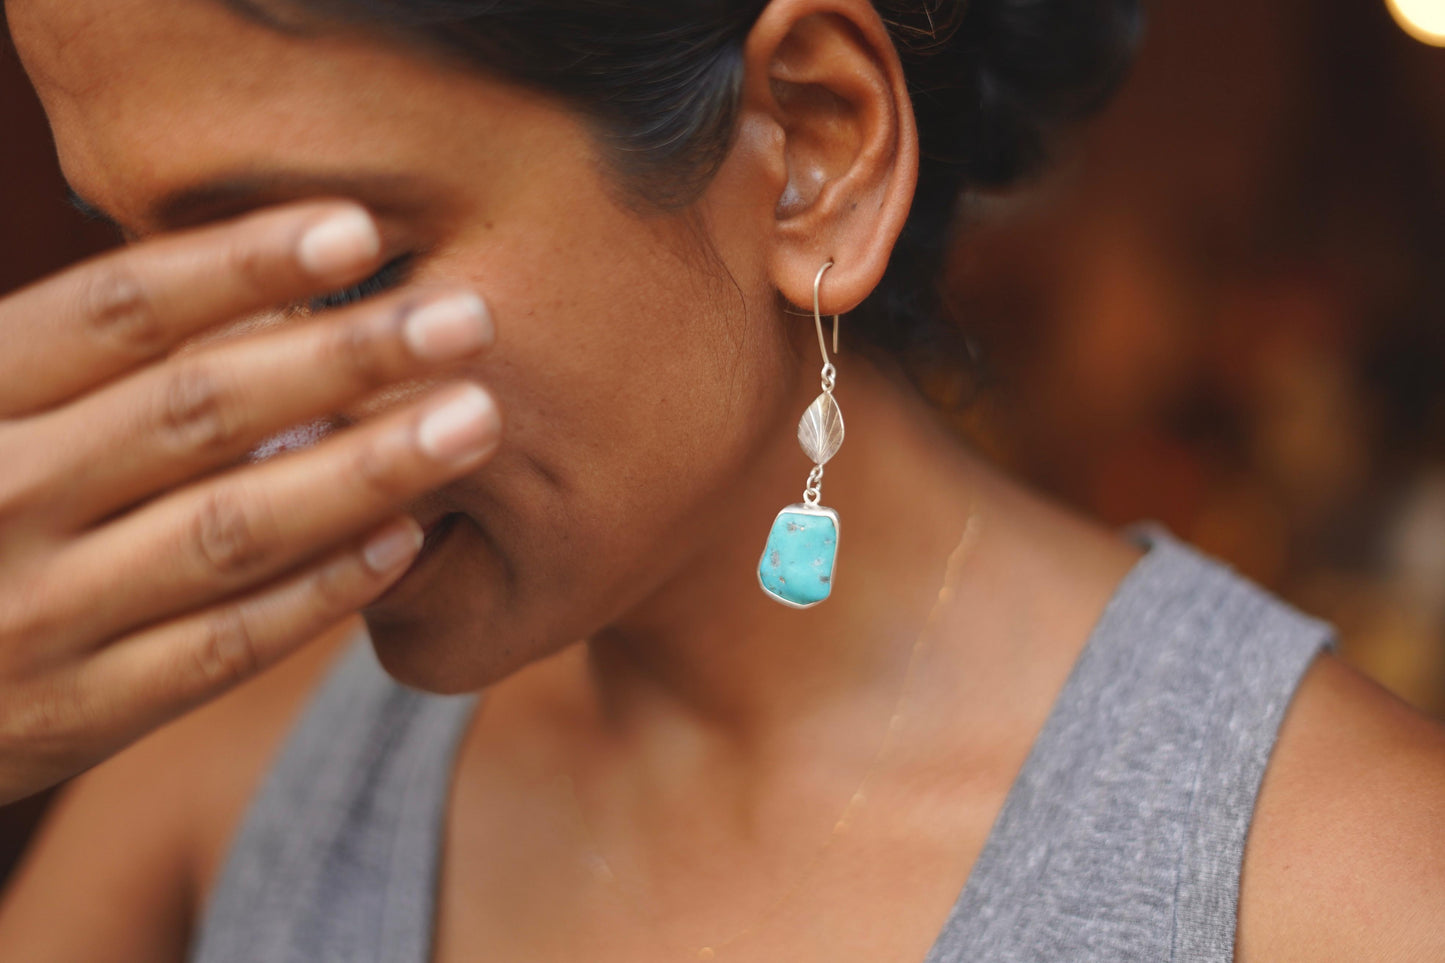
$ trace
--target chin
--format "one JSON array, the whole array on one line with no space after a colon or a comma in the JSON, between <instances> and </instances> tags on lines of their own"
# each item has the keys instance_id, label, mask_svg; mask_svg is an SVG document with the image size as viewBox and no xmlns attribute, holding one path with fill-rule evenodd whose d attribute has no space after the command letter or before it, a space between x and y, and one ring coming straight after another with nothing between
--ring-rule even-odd
<instances>
[{"instance_id":1,"label":"chin","mask_svg":"<svg viewBox=\"0 0 1445 963\"><path fill-rule=\"evenodd\" d=\"M389 621L376 623L368 618L367 623L372 645L381 666L395 681L410 688L438 695L453 695L477 691L507 676L518 667L478 665L478 653L471 651L464 640L449 637L454 634L424 625L401 626Z\"/></svg>"},{"instance_id":2,"label":"chin","mask_svg":"<svg viewBox=\"0 0 1445 963\"><path fill-rule=\"evenodd\" d=\"M391 589L362 612L375 653L383 669L400 684L426 692L447 695L476 691L507 677L540 655L509 641L509 620L501 613L506 576L482 533L465 519L452 527L436 545L427 545L409 572Z\"/></svg>"},{"instance_id":3,"label":"chin","mask_svg":"<svg viewBox=\"0 0 1445 963\"><path fill-rule=\"evenodd\" d=\"M396 681L410 688L439 695L454 695L478 691L503 680L550 653L533 645L516 645L482 628L488 621L485 617L468 618L469 613L452 609L439 618L425 618L404 622L389 617L380 619L363 612L373 649L382 668Z\"/></svg>"}]
</instances>

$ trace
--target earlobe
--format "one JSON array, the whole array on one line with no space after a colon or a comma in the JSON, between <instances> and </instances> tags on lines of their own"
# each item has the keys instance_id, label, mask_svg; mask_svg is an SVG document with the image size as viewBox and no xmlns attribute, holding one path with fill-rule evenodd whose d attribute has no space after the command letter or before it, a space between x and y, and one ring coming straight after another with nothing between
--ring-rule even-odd
<instances>
[{"instance_id":1,"label":"earlobe","mask_svg":"<svg viewBox=\"0 0 1445 963\"><path fill-rule=\"evenodd\" d=\"M834 260L823 293L823 313L842 313L855 308L879 284L911 206L918 167L917 133L903 71L884 24L869 0L772 0L755 25L745 48L744 112L763 113L782 134L772 140L785 178L775 202L770 267L773 283L790 303L811 309L812 283L821 263Z\"/></svg>"}]
</instances>

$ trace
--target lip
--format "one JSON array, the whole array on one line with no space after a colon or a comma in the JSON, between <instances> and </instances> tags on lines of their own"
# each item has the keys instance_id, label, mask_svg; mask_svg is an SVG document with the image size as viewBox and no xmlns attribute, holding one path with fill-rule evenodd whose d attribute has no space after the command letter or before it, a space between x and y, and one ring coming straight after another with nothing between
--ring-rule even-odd
<instances>
[{"instance_id":1,"label":"lip","mask_svg":"<svg viewBox=\"0 0 1445 963\"><path fill-rule=\"evenodd\" d=\"M449 513L422 525L423 533L423 544L412 567L414 569L418 568L421 562L432 554L452 529L460 516L456 513Z\"/></svg>"},{"instance_id":2,"label":"lip","mask_svg":"<svg viewBox=\"0 0 1445 963\"><path fill-rule=\"evenodd\" d=\"M338 425L335 417L315 419L305 423L292 426L269 436L258 443L247 453L246 460L253 462L263 462L283 453L305 450L318 444L337 429Z\"/></svg>"},{"instance_id":3,"label":"lip","mask_svg":"<svg viewBox=\"0 0 1445 963\"><path fill-rule=\"evenodd\" d=\"M406 572L372 604L379 608L387 607L388 603L399 604L412 595L418 587L430 577L436 561L444 553L444 549L459 527L457 523L462 517L459 513L449 513L422 524L424 536L422 548Z\"/></svg>"},{"instance_id":4,"label":"lip","mask_svg":"<svg viewBox=\"0 0 1445 963\"><path fill-rule=\"evenodd\" d=\"M429 538L441 527L445 524L450 524L456 513L447 513L435 517L429 521L420 523L422 528L424 538Z\"/></svg>"}]
</instances>

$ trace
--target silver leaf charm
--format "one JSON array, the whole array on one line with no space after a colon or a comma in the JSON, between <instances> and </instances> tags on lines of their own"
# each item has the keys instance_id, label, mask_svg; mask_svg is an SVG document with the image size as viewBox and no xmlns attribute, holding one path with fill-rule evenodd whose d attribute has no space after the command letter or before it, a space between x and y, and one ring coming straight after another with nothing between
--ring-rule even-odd
<instances>
[{"instance_id":1,"label":"silver leaf charm","mask_svg":"<svg viewBox=\"0 0 1445 963\"><path fill-rule=\"evenodd\" d=\"M799 424L798 437L803 451L818 465L823 465L837 453L844 440L844 423L840 409L830 393L824 392L817 397L804 414Z\"/></svg>"}]
</instances>

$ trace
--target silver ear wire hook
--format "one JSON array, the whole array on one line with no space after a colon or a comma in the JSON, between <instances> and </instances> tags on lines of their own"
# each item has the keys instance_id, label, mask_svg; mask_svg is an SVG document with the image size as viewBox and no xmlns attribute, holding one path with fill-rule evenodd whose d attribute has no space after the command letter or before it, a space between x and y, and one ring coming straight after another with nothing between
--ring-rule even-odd
<instances>
[{"instance_id":1,"label":"silver ear wire hook","mask_svg":"<svg viewBox=\"0 0 1445 963\"><path fill-rule=\"evenodd\" d=\"M823 264L815 278L813 289L813 312L822 354L825 365L830 363L823 331L820 309L820 288L823 275L830 267L834 266L834 261L830 259ZM839 315L835 314L833 318L833 350L836 355L839 350Z\"/></svg>"}]
</instances>

